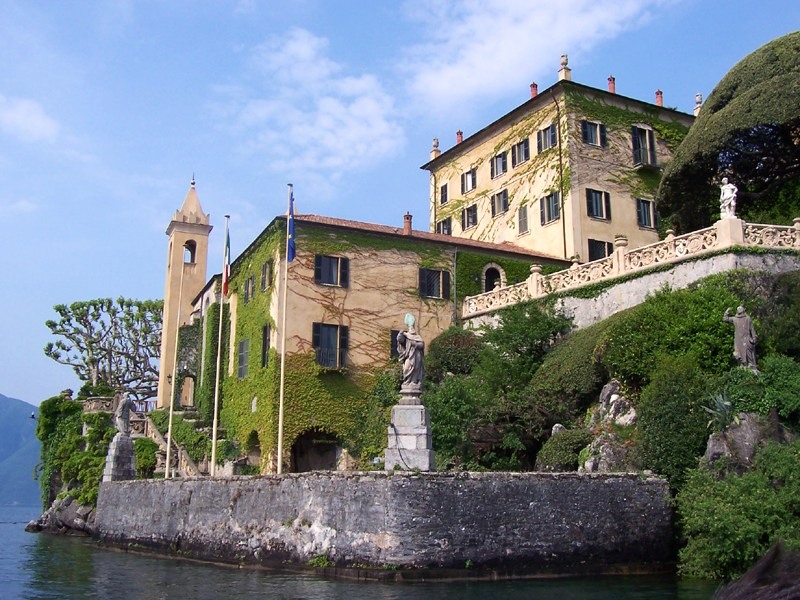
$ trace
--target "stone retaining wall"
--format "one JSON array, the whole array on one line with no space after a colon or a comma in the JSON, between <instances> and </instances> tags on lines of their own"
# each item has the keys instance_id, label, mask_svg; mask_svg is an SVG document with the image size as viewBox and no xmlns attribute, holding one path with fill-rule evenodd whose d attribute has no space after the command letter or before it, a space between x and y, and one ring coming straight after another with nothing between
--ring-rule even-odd
<instances>
[{"instance_id":1,"label":"stone retaining wall","mask_svg":"<svg viewBox=\"0 0 800 600\"><path fill-rule=\"evenodd\" d=\"M97 535L105 543L125 547L138 547L209 560L257 564L304 563L321 554L338 565L362 565L416 567L497 567L528 572L575 572L576 568L594 572L632 564L662 565L673 560L672 515L666 481L629 474L590 475L525 473L345 473L317 472L276 476L109 482L101 484L95 523Z\"/></svg>"}]
</instances>

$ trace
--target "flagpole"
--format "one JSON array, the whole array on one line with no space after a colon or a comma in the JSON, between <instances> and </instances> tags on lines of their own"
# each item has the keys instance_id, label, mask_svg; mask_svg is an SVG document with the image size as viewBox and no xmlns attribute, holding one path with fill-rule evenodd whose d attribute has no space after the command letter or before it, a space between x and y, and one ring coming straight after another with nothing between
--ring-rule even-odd
<instances>
[{"instance_id":1,"label":"flagpole","mask_svg":"<svg viewBox=\"0 0 800 600\"><path fill-rule=\"evenodd\" d=\"M172 378L172 384L170 392L169 415L168 424L167 441L165 479L169 479L171 460L172 433L175 398L175 390L178 384L177 379L177 372L180 324L183 284L183 280L185 269L185 265L181 261L181 272L179 288L178 307L175 335L174 353L173 358L174 360Z\"/></svg>"},{"instance_id":2,"label":"flagpole","mask_svg":"<svg viewBox=\"0 0 800 600\"><path fill-rule=\"evenodd\" d=\"M227 291L226 287L229 275L228 271L230 259L229 228L229 223L230 215L224 215L225 219L225 238L223 254L222 284L220 294L220 304L216 369L213 422L212 431L212 441L210 475L215 477L216 465L217 436L218 426L219 394L221 376L221 361L224 307Z\"/></svg>"},{"instance_id":3,"label":"flagpole","mask_svg":"<svg viewBox=\"0 0 800 600\"><path fill-rule=\"evenodd\" d=\"M286 345L286 327L288 280L288 264L294 257L290 255L290 250L293 246L293 203L293 185L288 183L288 194L289 212L287 219L286 254L284 264L282 304L283 308L281 319L281 358L278 427L277 454L277 473L282 475L283 437L284 405L285 379Z\"/></svg>"}]
</instances>

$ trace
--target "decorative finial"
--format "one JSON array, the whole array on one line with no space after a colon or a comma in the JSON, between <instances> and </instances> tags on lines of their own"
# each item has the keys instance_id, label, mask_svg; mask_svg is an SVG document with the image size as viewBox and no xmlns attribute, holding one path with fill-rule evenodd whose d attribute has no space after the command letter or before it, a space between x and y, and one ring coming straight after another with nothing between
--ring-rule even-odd
<instances>
[{"instance_id":1,"label":"decorative finial","mask_svg":"<svg viewBox=\"0 0 800 600\"><path fill-rule=\"evenodd\" d=\"M561 55L560 61L561 67L566 67L568 64L568 56L566 53Z\"/></svg>"},{"instance_id":2,"label":"decorative finial","mask_svg":"<svg viewBox=\"0 0 800 600\"><path fill-rule=\"evenodd\" d=\"M195 186L195 176L194 171L192 177L190 184L193 189Z\"/></svg>"}]
</instances>

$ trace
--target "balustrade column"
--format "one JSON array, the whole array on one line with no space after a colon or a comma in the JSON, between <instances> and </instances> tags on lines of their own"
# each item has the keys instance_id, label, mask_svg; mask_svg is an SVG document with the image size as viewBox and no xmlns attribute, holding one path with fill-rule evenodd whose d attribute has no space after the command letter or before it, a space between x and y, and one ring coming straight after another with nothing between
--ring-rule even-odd
<instances>
[{"instance_id":1,"label":"balustrade column","mask_svg":"<svg viewBox=\"0 0 800 600\"><path fill-rule=\"evenodd\" d=\"M620 275L624 273L626 269L625 261L625 257L627 253L628 239L626 236L616 236L614 242L614 251L612 260L613 264L613 271L614 275Z\"/></svg>"},{"instance_id":2,"label":"balustrade column","mask_svg":"<svg viewBox=\"0 0 800 600\"><path fill-rule=\"evenodd\" d=\"M796 218L793 220L795 231L795 241L794 243L795 247L800 247L800 218Z\"/></svg>"},{"instance_id":3,"label":"balustrade column","mask_svg":"<svg viewBox=\"0 0 800 600\"><path fill-rule=\"evenodd\" d=\"M528 290L530 298L537 298L543 295L541 288L542 269L541 265L535 264L530 266L530 275L528 279Z\"/></svg>"}]
</instances>

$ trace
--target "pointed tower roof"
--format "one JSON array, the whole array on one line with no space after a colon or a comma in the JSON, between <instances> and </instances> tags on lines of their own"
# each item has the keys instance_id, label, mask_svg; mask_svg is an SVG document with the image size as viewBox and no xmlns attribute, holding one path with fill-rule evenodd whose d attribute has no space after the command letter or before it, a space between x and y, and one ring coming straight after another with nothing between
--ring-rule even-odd
<instances>
[{"instance_id":1,"label":"pointed tower roof","mask_svg":"<svg viewBox=\"0 0 800 600\"><path fill-rule=\"evenodd\" d=\"M183 223L210 226L210 216L203 212L195 187L195 179L193 177L190 183L190 187L180 209L174 213L172 221L169 226L167 232L173 227L175 223Z\"/></svg>"}]
</instances>

